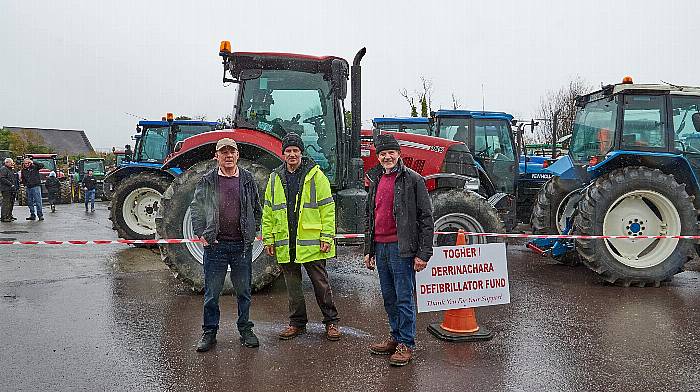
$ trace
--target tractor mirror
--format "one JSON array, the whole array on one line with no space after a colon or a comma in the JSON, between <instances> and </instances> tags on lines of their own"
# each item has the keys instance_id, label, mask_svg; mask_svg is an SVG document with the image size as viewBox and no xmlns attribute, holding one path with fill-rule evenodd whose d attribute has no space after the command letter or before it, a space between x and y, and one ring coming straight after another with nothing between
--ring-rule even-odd
<instances>
[{"instance_id":1,"label":"tractor mirror","mask_svg":"<svg viewBox=\"0 0 700 392\"><path fill-rule=\"evenodd\" d=\"M239 79L243 81L256 79L260 77L262 73L262 69L243 69L240 74Z\"/></svg>"},{"instance_id":2,"label":"tractor mirror","mask_svg":"<svg viewBox=\"0 0 700 392\"><path fill-rule=\"evenodd\" d=\"M700 112L697 112L692 115L692 121L696 132L700 132Z\"/></svg>"},{"instance_id":3,"label":"tractor mirror","mask_svg":"<svg viewBox=\"0 0 700 392\"><path fill-rule=\"evenodd\" d=\"M334 59L331 64L332 72L332 81L333 87L337 95L341 100L346 98L347 94L348 67L347 63L343 60L339 59Z\"/></svg>"}]
</instances>

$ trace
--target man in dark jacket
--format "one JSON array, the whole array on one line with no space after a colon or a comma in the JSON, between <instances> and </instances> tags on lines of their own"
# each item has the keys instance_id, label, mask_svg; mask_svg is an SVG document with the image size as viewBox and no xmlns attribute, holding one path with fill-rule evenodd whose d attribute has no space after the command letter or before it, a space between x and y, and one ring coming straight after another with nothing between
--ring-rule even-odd
<instances>
[{"instance_id":1,"label":"man in dark jacket","mask_svg":"<svg viewBox=\"0 0 700 392\"><path fill-rule=\"evenodd\" d=\"M37 216L40 221L44 220L43 216L42 205L41 182L41 176L39 170L45 167L40 163L35 163L29 158L25 158L23 162L23 167L20 174L21 182L26 188L27 200L27 204L31 215L25 220L36 220Z\"/></svg>"},{"instance_id":2,"label":"man in dark jacket","mask_svg":"<svg viewBox=\"0 0 700 392\"><path fill-rule=\"evenodd\" d=\"M0 208L0 222L12 222L12 211L16 189L15 178L15 174L13 171L14 161L10 158L6 158L3 163L3 165L0 169L0 193L2 200L2 204Z\"/></svg>"},{"instance_id":3,"label":"man in dark jacket","mask_svg":"<svg viewBox=\"0 0 700 392\"><path fill-rule=\"evenodd\" d=\"M60 197L60 193L61 183L57 178L56 174L53 170L49 175L47 179L45 184L48 194L48 201L50 205L51 212L55 212L55 205Z\"/></svg>"},{"instance_id":4,"label":"man in dark jacket","mask_svg":"<svg viewBox=\"0 0 700 392\"><path fill-rule=\"evenodd\" d=\"M262 213L257 185L252 174L237 165L239 154L236 142L228 137L217 142L215 157L218 162L218 167L204 175L197 185L191 205L193 230L204 246L204 266L205 290L203 324L203 334L197 345L197 351L201 352L208 351L215 343L220 320L219 299L229 265L231 281L237 295L238 317L237 325L240 335L240 341L247 347L256 347L260 344L252 329L253 323L249 321L249 311L251 300L252 246L260 226Z\"/></svg>"},{"instance_id":5,"label":"man in dark jacket","mask_svg":"<svg viewBox=\"0 0 700 392\"><path fill-rule=\"evenodd\" d=\"M383 134L378 136L375 143L377 155L380 164L369 171L370 186L367 202L367 222L365 234L365 264L368 269L378 269L384 305L389 319L392 334L386 341L370 345L370 351L374 354L390 355L390 365L402 366L410 362L415 344L416 307L414 298L415 284L415 272L423 270L432 255L432 246L434 227L431 202L424 180L420 174L404 166L400 158L400 147L396 139L391 134Z\"/></svg>"},{"instance_id":6,"label":"man in dark jacket","mask_svg":"<svg viewBox=\"0 0 700 392\"><path fill-rule=\"evenodd\" d=\"M86 174L82 181L82 186L84 194L85 210L88 213L88 203L91 203L91 212L95 211L94 205L95 201L95 197L97 182L93 174L93 170L89 169Z\"/></svg>"}]
</instances>

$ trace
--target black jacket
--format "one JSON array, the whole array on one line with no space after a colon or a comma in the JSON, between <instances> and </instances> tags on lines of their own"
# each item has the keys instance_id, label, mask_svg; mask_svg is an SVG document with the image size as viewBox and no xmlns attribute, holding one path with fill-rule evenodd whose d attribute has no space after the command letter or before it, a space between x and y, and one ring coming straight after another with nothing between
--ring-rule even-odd
<instances>
[{"instance_id":1,"label":"black jacket","mask_svg":"<svg viewBox=\"0 0 700 392\"><path fill-rule=\"evenodd\" d=\"M218 167L204 175L196 187L191 205L193 231L197 236L204 237L208 243L212 244L216 241L219 230ZM252 174L239 166L241 213L240 217L241 233L246 246L250 246L254 241L261 224L262 210L257 185Z\"/></svg>"},{"instance_id":2,"label":"black jacket","mask_svg":"<svg viewBox=\"0 0 700 392\"><path fill-rule=\"evenodd\" d=\"M61 184L59 180L55 177L53 177L49 176L46 181L45 185L48 192L53 193L58 193L60 192Z\"/></svg>"},{"instance_id":3,"label":"black jacket","mask_svg":"<svg viewBox=\"0 0 700 392\"><path fill-rule=\"evenodd\" d=\"M25 185L28 189L29 188L41 185L41 176L39 172L40 169L44 168L44 165L41 163L33 163L27 168L22 167L21 172L21 183Z\"/></svg>"},{"instance_id":4,"label":"black jacket","mask_svg":"<svg viewBox=\"0 0 700 392\"><path fill-rule=\"evenodd\" d=\"M398 174L395 182L393 215L396 221L399 251L401 257L418 257L427 262L433 254L433 239L434 225L431 200L426 187L425 181L421 175L411 169L404 166L403 162L399 160ZM375 252L374 234L375 224L375 199L377 187L384 170L381 165L377 165L367 173L370 183L366 209L365 253L374 256Z\"/></svg>"},{"instance_id":5,"label":"black jacket","mask_svg":"<svg viewBox=\"0 0 700 392\"><path fill-rule=\"evenodd\" d=\"M87 176L86 174L82 181L82 186L88 190L88 191L97 189L96 188L97 182L95 177L93 176Z\"/></svg>"},{"instance_id":6,"label":"black jacket","mask_svg":"<svg viewBox=\"0 0 700 392\"><path fill-rule=\"evenodd\" d=\"M15 178L16 180L15 174L12 170L3 164L0 168L0 192L16 192L15 183Z\"/></svg>"}]
</instances>

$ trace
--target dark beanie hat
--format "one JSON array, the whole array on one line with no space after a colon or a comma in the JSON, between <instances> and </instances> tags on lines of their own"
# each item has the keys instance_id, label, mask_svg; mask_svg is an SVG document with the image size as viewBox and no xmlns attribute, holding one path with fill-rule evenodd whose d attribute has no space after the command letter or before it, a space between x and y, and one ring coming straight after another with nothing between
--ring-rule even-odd
<instances>
[{"instance_id":1,"label":"dark beanie hat","mask_svg":"<svg viewBox=\"0 0 700 392\"><path fill-rule=\"evenodd\" d=\"M389 134L381 134L376 137L375 144L376 152L378 155L381 151L390 150L395 150L400 151L400 146L398 142L393 135Z\"/></svg>"},{"instance_id":2,"label":"dark beanie hat","mask_svg":"<svg viewBox=\"0 0 700 392\"><path fill-rule=\"evenodd\" d=\"M304 149L304 143L300 136L295 133L291 132L286 134L282 141L282 152L284 152L287 147L294 146L298 147L303 153Z\"/></svg>"}]
</instances>

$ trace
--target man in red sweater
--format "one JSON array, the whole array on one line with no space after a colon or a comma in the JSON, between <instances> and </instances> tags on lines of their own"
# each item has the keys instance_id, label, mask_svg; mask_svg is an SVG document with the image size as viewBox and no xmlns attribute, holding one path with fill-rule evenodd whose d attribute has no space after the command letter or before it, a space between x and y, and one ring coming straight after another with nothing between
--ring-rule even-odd
<instances>
[{"instance_id":1,"label":"man in red sweater","mask_svg":"<svg viewBox=\"0 0 700 392\"><path fill-rule=\"evenodd\" d=\"M415 272L426 268L428 261L432 255L432 246L434 227L431 202L423 177L404 165L400 157L400 146L392 134L382 134L377 137L375 144L379 164L368 172L370 183L367 205L367 222L365 234L365 264L368 269L378 269L383 299L391 330L391 335L386 341L370 345L370 353L391 355L389 362L395 366L403 366L410 362L415 345L416 318L417 314L414 295L415 287Z\"/></svg>"}]
</instances>

